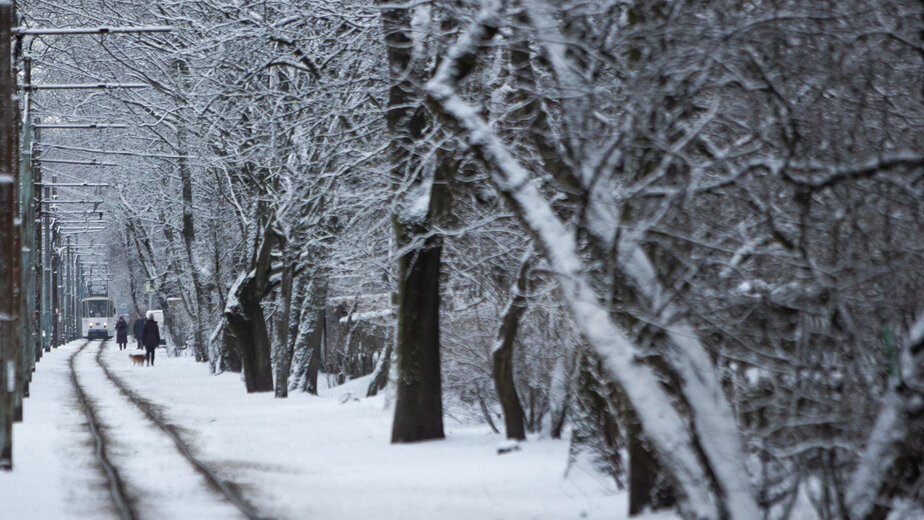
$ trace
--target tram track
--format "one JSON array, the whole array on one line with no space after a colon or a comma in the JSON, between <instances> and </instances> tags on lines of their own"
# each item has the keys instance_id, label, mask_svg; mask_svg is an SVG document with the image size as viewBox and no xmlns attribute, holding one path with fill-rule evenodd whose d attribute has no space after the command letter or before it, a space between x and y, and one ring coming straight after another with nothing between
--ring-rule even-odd
<instances>
[{"instance_id":1,"label":"tram track","mask_svg":"<svg viewBox=\"0 0 924 520\"><path fill-rule=\"evenodd\" d=\"M69 358L68 363L70 374L70 379L79 402L86 418L94 442L96 458L106 474L110 496L122 520L133 520L137 518L130 499L126 493L124 483L117 469L110 460L106 449L108 441L102 429L94 406L80 383L74 363L75 358L89 345L89 340L82 344Z\"/></svg>"},{"instance_id":2,"label":"tram track","mask_svg":"<svg viewBox=\"0 0 924 520\"><path fill-rule=\"evenodd\" d=\"M102 361L102 344L96 355L96 361L103 370L109 380L140 410L168 436L174 443L177 449L197 471L207 480L210 485L230 502L249 520L263 520L249 504L209 467L195 456L190 446L182 439L173 426L165 422L162 416L151 403L141 397L110 371L109 367Z\"/></svg>"},{"instance_id":3,"label":"tram track","mask_svg":"<svg viewBox=\"0 0 924 520\"><path fill-rule=\"evenodd\" d=\"M102 358L104 342L92 342L100 345L94 357L95 364L105 376L105 381L115 387L111 392L116 391L149 421L149 428L160 431L169 438L176 450L189 464L194 472L204 478L207 488L213 491L248 520L264 520L255 510L234 488L232 484L221 479L213 469L196 457L193 449L180 435L175 427L167 422L158 408L129 387L123 380L113 373ZM122 520L136 520L144 498L144 491L133 489L135 483L125 477L107 448L112 446L112 440L106 435L107 425L100 417L99 408L93 397L82 382L75 361L92 343L88 340L72 354L68 361L71 381L93 437L96 457L106 476L112 501Z\"/></svg>"}]
</instances>

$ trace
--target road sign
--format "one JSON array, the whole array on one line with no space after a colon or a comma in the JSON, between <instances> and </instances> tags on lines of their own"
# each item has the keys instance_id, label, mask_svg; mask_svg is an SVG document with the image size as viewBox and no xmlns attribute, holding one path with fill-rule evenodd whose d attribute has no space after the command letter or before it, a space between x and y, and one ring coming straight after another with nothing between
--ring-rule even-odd
<instances>
[{"instance_id":1,"label":"road sign","mask_svg":"<svg viewBox=\"0 0 924 520\"><path fill-rule=\"evenodd\" d=\"M144 284L144 292L147 294L152 294L154 293L154 289L153 282L151 281L146 281Z\"/></svg>"}]
</instances>

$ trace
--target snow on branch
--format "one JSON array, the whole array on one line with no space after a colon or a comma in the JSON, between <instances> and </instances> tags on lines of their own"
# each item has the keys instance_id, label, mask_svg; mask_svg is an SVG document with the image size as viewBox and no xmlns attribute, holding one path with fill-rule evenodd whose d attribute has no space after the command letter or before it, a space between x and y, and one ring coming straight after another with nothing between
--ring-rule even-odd
<instances>
[{"instance_id":1,"label":"snow on branch","mask_svg":"<svg viewBox=\"0 0 924 520\"><path fill-rule=\"evenodd\" d=\"M619 382L638 414L651 441L664 464L675 480L683 499L681 508L688 516L705 518L718 517L720 508L710 478L700 458L698 443L662 387L658 376L652 368L638 361L643 355L616 325L606 308L600 303L584 271L573 232L567 229L530 179L530 175L494 133L475 108L460 97L455 87L470 69L479 50L493 34L500 2L488 0L474 22L449 49L447 58L425 88L443 113L461 127L465 138L491 171L491 178L496 187L508 200L521 220L533 235L555 273L564 298L586 339L602 360L609 377ZM755 518L759 516L756 502L746 493L736 493L741 484L724 490L735 495L724 504L733 518ZM733 469L743 467L742 460L713 460L713 471L719 464ZM722 478L722 487L728 483Z\"/></svg>"},{"instance_id":2,"label":"snow on branch","mask_svg":"<svg viewBox=\"0 0 924 520\"><path fill-rule=\"evenodd\" d=\"M815 162L801 163L793 163L789 165L790 169L801 170L807 170L812 173L805 177L797 177L783 170L788 179L800 185L814 189L823 189L843 181L870 177L887 170L899 167L906 167L919 168L924 167L924 155L907 152L884 157L878 157L861 164L846 166L833 166Z\"/></svg>"},{"instance_id":3,"label":"snow on branch","mask_svg":"<svg viewBox=\"0 0 924 520\"><path fill-rule=\"evenodd\" d=\"M900 377L895 382L883 401L882 408L846 493L845 501L851 518L861 519L868 517L881 497L890 497L889 489L897 485L889 481L897 463L911 451L920 450L920 446L909 446L909 440L914 428L922 428L924 425L915 425L912 418L924 414L924 312L921 312L910 331L908 344L902 353L899 373Z\"/></svg>"}]
</instances>

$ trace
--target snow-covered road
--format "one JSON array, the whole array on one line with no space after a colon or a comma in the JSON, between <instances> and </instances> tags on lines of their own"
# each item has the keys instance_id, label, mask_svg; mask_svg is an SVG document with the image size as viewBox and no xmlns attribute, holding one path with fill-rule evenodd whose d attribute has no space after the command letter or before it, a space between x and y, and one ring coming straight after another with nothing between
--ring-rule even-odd
<instances>
[{"instance_id":1,"label":"snow-covered road","mask_svg":"<svg viewBox=\"0 0 924 520\"><path fill-rule=\"evenodd\" d=\"M282 401L269 394L247 394L237 374L209 375L206 367L188 358L166 358L160 349L155 367L136 366L114 344L106 344L100 357L115 377L157 407L201 460L232 485L263 516L282 519L497 519L619 519L625 516L625 495L612 489L611 481L579 464L565 476L568 442L533 438L517 452L498 456L496 448L504 440L481 425L447 425L447 440L405 445L389 445L391 415L382 398L353 399L365 384L362 380L329 390L322 397L296 394ZM73 343L45 354L35 373L23 423L14 426L14 472L0 474L0 518L21 520L117 518L104 475L94 458L92 438L70 382L67 361L80 344ZM179 455L176 446L110 382L95 361L94 344L75 359L81 384L94 402L111 443L110 457L123 475L140 518L163 519L237 518L241 516ZM659 514L650 518L671 519L672 515Z\"/></svg>"}]
</instances>

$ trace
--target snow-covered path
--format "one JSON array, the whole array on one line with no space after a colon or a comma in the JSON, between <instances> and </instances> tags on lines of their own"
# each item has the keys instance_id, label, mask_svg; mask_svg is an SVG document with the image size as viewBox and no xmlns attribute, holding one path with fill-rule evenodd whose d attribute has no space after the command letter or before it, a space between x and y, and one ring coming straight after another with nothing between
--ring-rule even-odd
<instances>
[{"instance_id":1,"label":"snow-covered path","mask_svg":"<svg viewBox=\"0 0 924 520\"><path fill-rule=\"evenodd\" d=\"M625 494L613 491L607 479L579 465L565 477L567 442L544 439L525 442L520 451L498 456L495 449L504 439L481 426L447 425L447 440L405 445L389 444L391 415L382 398L352 399L349 391L361 396L362 380L332 389L320 397L298 394L282 401L269 394L247 394L237 374L209 375L206 368L188 358L166 358L160 349L155 367L133 367L125 352L107 343L101 358L115 376L157 407L193 449L197 457L236 487L261 515L282 519L497 519L625 519ZM77 348L73 343L46 354L35 372L25 420L14 428L14 472L0 474L0 519L116 518L100 468L94 461L92 441L68 379L67 359ZM101 421L118 426L108 433L117 444L110 453L115 464L125 464L125 480L147 482L138 517L164 519L235 518L240 516L203 482L177 454L176 448L105 379L89 352L77 357L82 384L99 404ZM661 514L650 518L668 519L674 516Z\"/></svg>"},{"instance_id":2,"label":"snow-covered path","mask_svg":"<svg viewBox=\"0 0 924 520\"><path fill-rule=\"evenodd\" d=\"M118 518L109 495L106 479L94 457L92 437L70 380L69 357L82 342L72 342L44 356L33 378L30 397L24 403L24 422L14 425L13 473L0 473L0 506L3 519L57 519Z\"/></svg>"},{"instance_id":3,"label":"snow-covered path","mask_svg":"<svg viewBox=\"0 0 924 520\"><path fill-rule=\"evenodd\" d=\"M209 519L243 518L230 503L209 486L207 480L181 455L173 441L123 394L106 376L101 366L97 363L96 356L102 346L100 342L92 342L75 356L74 365L80 385L95 408L96 418L102 424L107 443L108 457L119 472L136 517L140 519L184 518ZM112 343L107 343L107 350L119 351ZM146 367L134 366L139 371Z\"/></svg>"}]
</instances>

